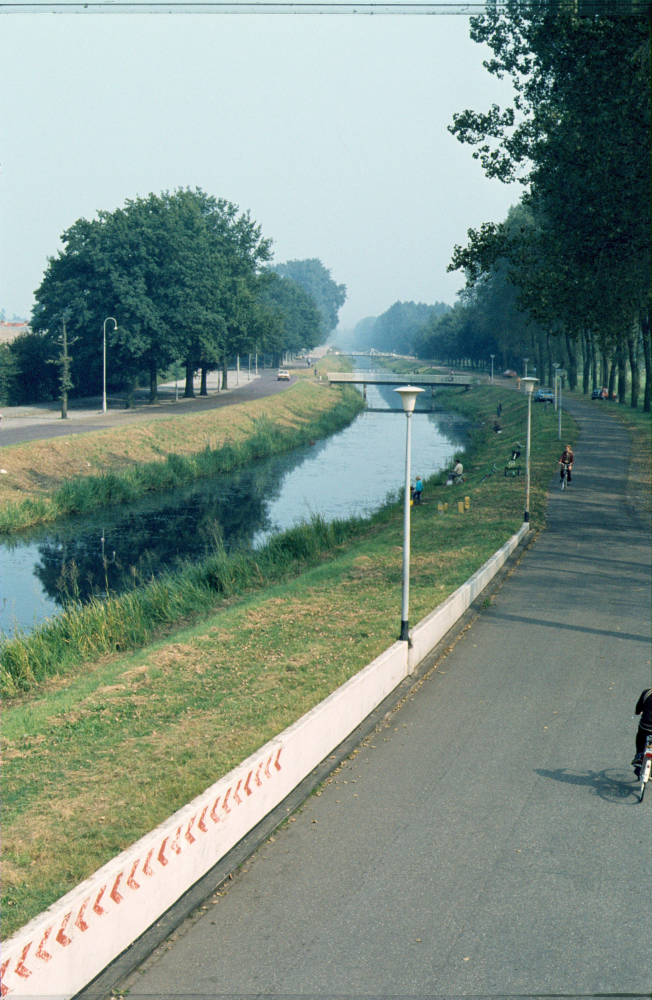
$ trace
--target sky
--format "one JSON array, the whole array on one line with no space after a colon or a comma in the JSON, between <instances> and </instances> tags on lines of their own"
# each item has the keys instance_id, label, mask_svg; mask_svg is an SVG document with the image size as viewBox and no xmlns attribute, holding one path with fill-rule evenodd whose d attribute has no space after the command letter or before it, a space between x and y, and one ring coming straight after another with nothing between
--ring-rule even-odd
<instances>
[{"instance_id":1,"label":"sky","mask_svg":"<svg viewBox=\"0 0 652 1000\"><path fill-rule=\"evenodd\" d=\"M445 272L455 243L465 243L467 228L502 219L523 189L486 179L478 162L447 130L455 112L509 102L510 82L496 80L481 66L489 51L470 40L467 16L270 14L16 14L3 14L0 68L0 304L8 315L29 316L49 256L61 249L60 234L80 217L92 218L98 210L112 211L134 197L190 185L235 203L261 225L263 235L273 238L274 261L318 257L349 293L340 315L340 328L350 328L364 316L379 315L396 300L453 303L464 276Z\"/></svg>"}]
</instances>

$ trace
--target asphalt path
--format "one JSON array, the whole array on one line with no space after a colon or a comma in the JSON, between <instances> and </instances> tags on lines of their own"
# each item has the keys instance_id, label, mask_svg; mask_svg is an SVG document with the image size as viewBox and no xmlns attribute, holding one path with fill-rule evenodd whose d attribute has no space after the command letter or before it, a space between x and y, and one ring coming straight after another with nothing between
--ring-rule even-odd
<instances>
[{"instance_id":1,"label":"asphalt path","mask_svg":"<svg viewBox=\"0 0 652 1000\"><path fill-rule=\"evenodd\" d=\"M124 984L131 997L297 996L460 996L650 994L652 963L646 924L652 875L651 800L638 804L630 761L633 751L633 707L641 690L650 684L650 529L625 502L630 438L620 425L598 408L570 402L581 427L571 490L561 494L556 480L551 484L548 526L494 598L441 663L306 806L245 864L223 894L208 902L207 911L191 919Z\"/></svg>"},{"instance_id":2,"label":"asphalt path","mask_svg":"<svg viewBox=\"0 0 652 1000\"><path fill-rule=\"evenodd\" d=\"M8 445L63 436L68 437L93 431L126 426L181 414L187 415L241 403L269 396L286 389L297 380L293 376L289 381L278 381L276 370L265 370L247 384L205 397L198 396L193 399L181 399L177 402L168 401L162 392L163 402L154 405L144 404L128 409L111 407L106 414L88 409L77 410L76 406L69 409L69 419L63 420L52 412L30 412L27 416L11 417L7 408L0 433L0 447ZM101 399L92 401L101 408ZM82 405L89 405L85 400Z\"/></svg>"}]
</instances>

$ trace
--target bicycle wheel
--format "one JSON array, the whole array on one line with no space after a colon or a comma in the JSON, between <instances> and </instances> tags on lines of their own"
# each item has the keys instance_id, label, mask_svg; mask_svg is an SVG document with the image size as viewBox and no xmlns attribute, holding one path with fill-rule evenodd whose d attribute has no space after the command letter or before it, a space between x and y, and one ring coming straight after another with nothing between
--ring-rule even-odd
<instances>
[{"instance_id":1,"label":"bicycle wheel","mask_svg":"<svg viewBox=\"0 0 652 1000\"><path fill-rule=\"evenodd\" d=\"M639 801L642 802L644 795L646 786L650 775L651 763L649 758L645 763L641 773L641 781L639 797Z\"/></svg>"}]
</instances>

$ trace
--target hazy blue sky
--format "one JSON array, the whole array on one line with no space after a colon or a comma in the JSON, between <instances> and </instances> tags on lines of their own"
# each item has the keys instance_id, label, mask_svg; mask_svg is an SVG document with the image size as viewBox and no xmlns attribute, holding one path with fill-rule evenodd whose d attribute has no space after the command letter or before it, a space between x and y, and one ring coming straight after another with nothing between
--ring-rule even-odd
<instances>
[{"instance_id":1,"label":"hazy blue sky","mask_svg":"<svg viewBox=\"0 0 652 1000\"><path fill-rule=\"evenodd\" d=\"M445 274L454 242L463 242L468 228L489 220L500 220L521 191L485 179L478 162L446 130L454 112L507 101L510 85L493 79L483 68L484 49L470 41L466 16L237 15L4 14L1 57L0 302L7 312L28 315L48 257L60 248L60 233L81 216L91 218L98 209L114 210L127 199L181 186L198 186L247 210L273 240L276 261L317 256L349 290L340 323L348 328L364 316L379 314L397 300L453 301L463 276Z\"/></svg>"}]
</instances>

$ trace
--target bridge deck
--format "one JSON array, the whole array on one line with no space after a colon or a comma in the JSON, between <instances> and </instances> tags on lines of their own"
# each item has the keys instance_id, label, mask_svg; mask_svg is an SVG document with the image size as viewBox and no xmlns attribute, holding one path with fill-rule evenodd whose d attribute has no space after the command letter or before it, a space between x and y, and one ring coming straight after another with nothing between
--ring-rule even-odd
<instances>
[{"instance_id":1,"label":"bridge deck","mask_svg":"<svg viewBox=\"0 0 652 1000\"><path fill-rule=\"evenodd\" d=\"M427 386L440 385L456 385L467 386L476 384L478 380L472 376L452 375L413 374L408 376L392 373L355 372L351 373L329 372L327 376L330 383L344 383L370 385L374 384Z\"/></svg>"}]
</instances>

